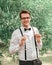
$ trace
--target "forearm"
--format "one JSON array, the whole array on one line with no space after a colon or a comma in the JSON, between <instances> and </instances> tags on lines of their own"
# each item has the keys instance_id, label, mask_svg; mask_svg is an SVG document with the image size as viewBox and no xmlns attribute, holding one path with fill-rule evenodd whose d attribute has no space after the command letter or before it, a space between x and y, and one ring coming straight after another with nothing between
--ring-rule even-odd
<instances>
[{"instance_id":1,"label":"forearm","mask_svg":"<svg viewBox=\"0 0 52 65\"><path fill-rule=\"evenodd\" d=\"M42 39L39 44L38 42L37 45L37 46L40 51L42 48Z\"/></svg>"}]
</instances>

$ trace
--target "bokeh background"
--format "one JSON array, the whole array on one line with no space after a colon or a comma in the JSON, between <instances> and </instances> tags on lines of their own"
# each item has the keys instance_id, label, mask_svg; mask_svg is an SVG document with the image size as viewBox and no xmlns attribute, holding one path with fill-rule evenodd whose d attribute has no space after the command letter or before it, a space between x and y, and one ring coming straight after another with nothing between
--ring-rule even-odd
<instances>
[{"instance_id":1,"label":"bokeh background","mask_svg":"<svg viewBox=\"0 0 52 65\"><path fill-rule=\"evenodd\" d=\"M41 32L42 37L43 47L41 51L40 52L40 57L43 63L43 65L51 65L52 63L52 0L0 0L0 65L15 65L13 64L18 65L18 53L16 53L12 55L10 55L9 50L8 52L11 37L12 33L15 29L19 28L21 24L20 25L20 21L19 14L21 10L26 9L30 11L32 20L31 19L31 24L32 26L36 26L39 30L40 34Z\"/></svg>"}]
</instances>

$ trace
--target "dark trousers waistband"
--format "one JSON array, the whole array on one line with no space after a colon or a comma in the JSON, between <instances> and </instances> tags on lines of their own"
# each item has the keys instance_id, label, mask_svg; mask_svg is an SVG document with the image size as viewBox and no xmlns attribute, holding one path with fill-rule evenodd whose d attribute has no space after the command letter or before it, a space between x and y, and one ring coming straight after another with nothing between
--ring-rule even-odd
<instances>
[{"instance_id":1,"label":"dark trousers waistband","mask_svg":"<svg viewBox=\"0 0 52 65\"><path fill-rule=\"evenodd\" d=\"M19 60L19 65L33 65L33 61L25 61Z\"/></svg>"}]
</instances>

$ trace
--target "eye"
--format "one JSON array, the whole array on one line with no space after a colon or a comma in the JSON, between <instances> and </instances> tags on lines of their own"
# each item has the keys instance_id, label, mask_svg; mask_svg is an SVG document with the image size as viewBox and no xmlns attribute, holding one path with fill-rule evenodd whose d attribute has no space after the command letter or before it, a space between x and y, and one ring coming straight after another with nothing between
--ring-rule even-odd
<instances>
[{"instance_id":1,"label":"eye","mask_svg":"<svg viewBox=\"0 0 52 65\"><path fill-rule=\"evenodd\" d=\"M24 18L20 18L23 19L29 19L31 17L22 17Z\"/></svg>"}]
</instances>

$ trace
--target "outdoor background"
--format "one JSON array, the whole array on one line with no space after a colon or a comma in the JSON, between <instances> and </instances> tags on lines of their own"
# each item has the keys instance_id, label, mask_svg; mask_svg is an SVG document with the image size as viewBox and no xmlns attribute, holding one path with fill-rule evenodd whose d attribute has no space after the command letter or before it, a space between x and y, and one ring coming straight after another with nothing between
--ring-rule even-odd
<instances>
[{"instance_id":1,"label":"outdoor background","mask_svg":"<svg viewBox=\"0 0 52 65\"><path fill-rule=\"evenodd\" d=\"M21 26L20 21L19 14L21 10L26 9L30 11L32 20L31 19L31 24L32 26L36 26L39 30L39 31L42 36L43 47L41 51L40 52L40 59L42 60L43 64L44 65L52 65L52 0L0 0L0 65L15 65L13 64L18 65L18 53L16 53L12 55L10 55L9 50L9 46L12 33L15 29L19 28L20 24Z\"/></svg>"}]
</instances>

